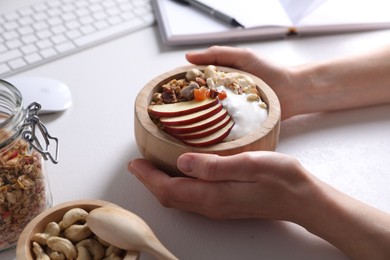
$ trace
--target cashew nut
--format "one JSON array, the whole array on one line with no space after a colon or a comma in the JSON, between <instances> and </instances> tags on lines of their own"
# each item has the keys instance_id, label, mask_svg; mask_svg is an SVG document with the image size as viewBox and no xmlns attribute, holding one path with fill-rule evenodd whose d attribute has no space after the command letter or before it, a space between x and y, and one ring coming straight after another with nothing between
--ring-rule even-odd
<instances>
[{"instance_id":1,"label":"cashew nut","mask_svg":"<svg viewBox=\"0 0 390 260\"><path fill-rule=\"evenodd\" d=\"M78 250L78 255L76 260L92 260L92 258L89 252L88 253L88 249L82 246L76 246L77 252Z\"/></svg>"},{"instance_id":2,"label":"cashew nut","mask_svg":"<svg viewBox=\"0 0 390 260\"><path fill-rule=\"evenodd\" d=\"M83 225L74 224L68 227L64 232L64 236L68 239L73 242L78 242L85 239L91 235L92 233L92 232L89 228L85 222Z\"/></svg>"},{"instance_id":3,"label":"cashew nut","mask_svg":"<svg viewBox=\"0 0 390 260\"><path fill-rule=\"evenodd\" d=\"M36 233L35 235L34 233L31 239L33 242L37 242L38 244L43 246L46 245L47 240L50 236L49 234L41 233Z\"/></svg>"},{"instance_id":4,"label":"cashew nut","mask_svg":"<svg viewBox=\"0 0 390 260\"><path fill-rule=\"evenodd\" d=\"M35 255L36 259L37 260L50 260L49 256L44 252L42 248L38 243L34 241L33 243L33 247L32 249Z\"/></svg>"},{"instance_id":5,"label":"cashew nut","mask_svg":"<svg viewBox=\"0 0 390 260\"><path fill-rule=\"evenodd\" d=\"M86 218L88 214L88 212L83 209L79 208L74 208L72 209L71 209L64 214L62 221L62 227L66 229L67 228L73 224L79 221L85 221Z\"/></svg>"},{"instance_id":6,"label":"cashew nut","mask_svg":"<svg viewBox=\"0 0 390 260\"><path fill-rule=\"evenodd\" d=\"M140 254L136 251L127 251L126 255L124 256L123 260L139 260Z\"/></svg>"},{"instance_id":7,"label":"cashew nut","mask_svg":"<svg viewBox=\"0 0 390 260\"><path fill-rule=\"evenodd\" d=\"M92 256L94 260L96 260L100 259L104 257L104 247L97 241L93 239L85 239L76 244L77 249L78 248L81 247L85 247Z\"/></svg>"},{"instance_id":8,"label":"cashew nut","mask_svg":"<svg viewBox=\"0 0 390 260\"><path fill-rule=\"evenodd\" d=\"M205 68L204 73L205 79L210 78L215 82L218 76L217 73L217 68L213 65L209 65Z\"/></svg>"},{"instance_id":9,"label":"cashew nut","mask_svg":"<svg viewBox=\"0 0 390 260\"><path fill-rule=\"evenodd\" d=\"M105 260L122 260L122 257L119 256L115 253L114 253L102 259Z\"/></svg>"},{"instance_id":10,"label":"cashew nut","mask_svg":"<svg viewBox=\"0 0 390 260\"><path fill-rule=\"evenodd\" d=\"M101 244L105 247L109 247L110 245L108 242L97 236L94 238Z\"/></svg>"},{"instance_id":11,"label":"cashew nut","mask_svg":"<svg viewBox=\"0 0 390 260\"><path fill-rule=\"evenodd\" d=\"M123 250L119 248L112 245L111 245L106 249L105 254L105 256L110 256L114 254L121 255L123 251Z\"/></svg>"},{"instance_id":12,"label":"cashew nut","mask_svg":"<svg viewBox=\"0 0 390 260\"><path fill-rule=\"evenodd\" d=\"M32 236L32 241L34 241L38 243L43 246L44 245L46 245L46 242L49 237L54 236L58 236L60 233L60 229L59 225L55 222L51 222L46 225L46 226L43 233L37 233Z\"/></svg>"},{"instance_id":13,"label":"cashew nut","mask_svg":"<svg viewBox=\"0 0 390 260\"><path fill-rule=\"evenodd\" d=\"M51 260L65 260L65 258L64 254L54 251L50 253L49 256Z\"/></svg>"},{"instance_id":14,"label":"cashew nut","mask_svg":"<svg viewBox=\"0 0 390 260\"><path fill-rule=\"evenodd\" d=\"M198 69L194 68L195 69L191 69L186 72L185 77L187 81L195 81L197 77L202 77L204 76L202 72Z\"/></svg>"},{"instance_id":15,"label":"cashew nut","mask_svg":"<svg viewBox=\"0 0 390 260\"><path fill-rule=\"evenodd\" d=\"M77 256L77 252L75 247L70 240L60 237L51 237L47 239L47 243L48 247L54 251L56 251L65 255L66 259L75 259Z\"/></svg>"},{"instance_id":16,"label":"cashew nut","mask_svg":"<svg viewBox=\"0 0 390 260\"><path fill-rule=\"evenodd\" d=\"M48 223L43 233L49 234L51 236L58 236L60 233L60 229L59 225L55 222L52 222Z\"/></svg>"}]
</instances>

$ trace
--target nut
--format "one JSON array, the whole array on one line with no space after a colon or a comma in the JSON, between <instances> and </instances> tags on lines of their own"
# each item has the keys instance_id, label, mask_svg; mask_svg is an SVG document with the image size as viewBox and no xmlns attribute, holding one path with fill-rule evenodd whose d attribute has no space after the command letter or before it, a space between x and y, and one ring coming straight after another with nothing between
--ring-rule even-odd
<instances>
[{"instance_id":1,"label":"nut","mask_svg":"<svg viewBox=\"0 0 390 260\"><path fill-rule=\"evenodd\" d=\"M70 240L60 237L50 237L47 241L47 246L54 251L56 251L60 253L63 253L67 259L75 259L77 256L77 252L75 247Z\"/></svg>"},{"instance_id":2,"label":"nut","mask_svg":"<svg viewBox=\"0 0 390 260\"><path fill-rule=\"evenodd\" d=\"M44 252L42 248L37 242L33 242L33 247L32 249L36 257L36 260L50 260L49 256Z\"/></svg>"},{"instance_id":3,"label":"nut","mask_svg":"<svg viewBox=\"0 0 390 260\"><path fill-rule=\"evenodd\" d=\"M194 68L195 69L191 69L186 72L185 77L187 81L196 81L196 78L203 78L204 76L203 72L198 69Z\"/></svg>"},{"instance_id":4,"label":"nut","mask_svg":"<svg viewBox=\"0 0 390 260\"><path fill-rule=\"evenodd\" d=\"M49 234L41 233L35 233L37 234L33 234L32 239L32 241L38 243L38 244L43 246L46 245L47 240L50 236Z\"/></svg>"},{"instance_id":5,"label":"nut","mask_svg":"<svg viewBox=\"0 0 390 260\"><path fill-rule=\"evenodd\" d=\"M76 248L78 252L78 255L76 260L92 260L92 258L88 251L88 249L82 246L77 246Z\"/></svg>"},{"instance_id":6,"label":"nut","mask_svg":"<svg viewBox=\"0 0 390 260\"><path fill-rule=\"evenodd\" d=\"M112 256L113 254L120 255L122 254L123 250L119 248L112 245L111 245L106 249L105 254L105 256Z\"/></svg>"},{"instance_id":7,"label":"nut","mask_svg":"<svg viewBox=\"0 0 390 260\"><path fill-rule=\"evenodd\" d=\"M54 251L50 253L49 252L49 256L51 260L65 260L65 258L64 254Z\"/></svg>"},{"instance_id":8,"label":"nut","mask_svg":"<svg viewBox=\"0 0 390 260\"><path fill-rule=\"evenodd\" d=\"M83 221L84 222L88 214L88 212L83 209L79 208L74 208L72 209L71 209L64 214L62 221L62 227L66 229L67 228L73 224L79 221Z\"/></svg>"},{"instance_id":9,"label":"nut","mask_svg":"<svg viewBox=\"0 0 390 260\"><path fill-rule=\"evenodd\" d=\"M85 239L91 235L93 233L92 232L89 228L86 223L82 225L74 224L65 229L64 234L65 238L66 238L73 242L78 242Z\"/></svg>"},{"instance_id":10,"label":"nut","mask_svg":"<svg viewBox=\"0 0 390 260\"><path fill-rule=\"evenodd\" d=\"M79 250L80 247L83 247L87 249L88 251L92 256L94 260L96 260L100 259L104 257L104 249L102 245L97 241L93 239L85 239L76 244L76 248Z\"/></svg>"}]
</instances>

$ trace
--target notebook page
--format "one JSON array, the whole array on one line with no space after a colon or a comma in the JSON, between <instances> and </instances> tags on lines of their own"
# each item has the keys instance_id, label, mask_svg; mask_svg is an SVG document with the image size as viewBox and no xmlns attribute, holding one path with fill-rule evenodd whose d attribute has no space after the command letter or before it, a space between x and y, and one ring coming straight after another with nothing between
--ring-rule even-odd
<instances>
[{"instance_id":1,"label":"notebook page","mask_svg":"<svg viewBox=\"0 0 390 260\"><path fill-rule=\"evenodd\" d=\"M293 24L297 24L299 20L300 20L307 15L312 12L327 0L298 0L300 1L294 0L280 0L281 3Z\"/></svg>"},{"instance_id":2,"label":"notebook page","mask_svg":"<svg viewBox=\"0 0 390 260\"><path fill-rule=\"evenodd\" d=\"M224 0L226 1L218 0L198 0L201 2L217 10L227 14L234 18L241 24L246 28L252 28L264 26L291 26L291 20L285 12L283 7L279 0Z\"/></svg>"},{"instance_id":3,"label":"notebook page","mask_svg":"<svg viewBox=\"0 0 390 260\"><path fill-rule=\"evenodd\" d=\"M390 20L389 9L390 5L389 0L342 0L344 1L336 0L327 0L326 2L305 17L298 23L298 27L307 26L347 25L372 24L388 23Z\"/></svg>"},{"instance_id":4,"label":"notebook page","mask_svg":"<svg viewBox=\"0 0 390 260\"><path fill-rule=\"evenodd\" d=\"M210 16L190 6L186 5L170 0L160 0L160 5L163 10L163 15L168 19L164 19L167 24L166 28L168 35L187 35L220 32L226 31L233 28L227 24L216 19L210 19Z\"/></svg>"}]
</instances>

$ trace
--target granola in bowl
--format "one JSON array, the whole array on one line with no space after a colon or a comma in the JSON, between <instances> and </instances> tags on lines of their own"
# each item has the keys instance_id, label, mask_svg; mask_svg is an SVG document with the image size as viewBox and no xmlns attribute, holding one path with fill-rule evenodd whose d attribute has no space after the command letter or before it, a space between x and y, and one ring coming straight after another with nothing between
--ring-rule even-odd
<instances>
[{"instance_id":1,"label":"granola in bowl","mask_svg":"<svg viewBox=\"0 0 390 260\"><path fill-rule=\"evenodd\" d=\"M189 69L183 78L173 79L162 85L160 90L154 93L148 110L152 119L159 127L180 140L186 144L194 146L207 146L223 141L228 141L237 139L246 135L255 129L261 126L267 117L268 112L266 103L261 98L260 92L253 79L249 75L236 72L225 72L220 70L215 66L209 65L203 71L197 68Z\"/></svg>"}]
</instances>

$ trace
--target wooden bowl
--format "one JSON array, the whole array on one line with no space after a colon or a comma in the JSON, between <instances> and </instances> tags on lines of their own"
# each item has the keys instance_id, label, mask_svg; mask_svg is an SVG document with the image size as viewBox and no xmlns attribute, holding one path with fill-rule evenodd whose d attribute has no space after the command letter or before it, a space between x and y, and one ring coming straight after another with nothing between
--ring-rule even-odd
<instances>
[{"instance_id":1,"label":"wooden bowl","mask_svg":"<svg viewBox=\"0 0 390 260\"><path fill-rule=\"evenodd\" d=\"M183 66L163 74L153 79L144 86L137 96L135 103L134 128L137 145L140 152L144 158L150 161L160 169L173 176L182 176L183 174L177 169L176 164L177 158L182 154L188 152L208 153L222 155L231 155L247 151L255 151L260 150L271 151L275 150L279 139L280 125L280 117L281 113L279 100L271 88L259 78L243 71L226 67L218 66L218 70L226 72L238 72L250 76L255 82L259 90L262 100L268 105L268 117L259 129L256 129L251 133L241 138L231 141L219 143L211 146L203 147L193 147L184 144L179 140L166 133L157 127L151 119L148 113L147 109L151 101L152 95L157 91L161 91L161 86L167 83L173 79L180 79L185 77L186 71L193 68L197 68L203 71L206 66Z\"/></svg>"},{"instance_id":2,"label":"wooden bowl","mask_svg":"<svg viewBox=\"0 0 390 260\"><path fill-rule=\"evenodd\" d=\"M45 228L48 223L54 221L58 223L62 218L65 213L69 210L73 208L81 208L89 212L94 209L100 207L105 206L109 206L120 207L117 205L106 201L98 200L77 200L63 203L48 209L43 212L34 218L25 228L19 237L16 250L16 254L17 260L31 260L35 259L34 255L32 251L32 244L31 239L34 234L38 233L43 232ZM136 252L134 256L133 260L139 259L140 252Z\"/></svg>"}]
</instances>

